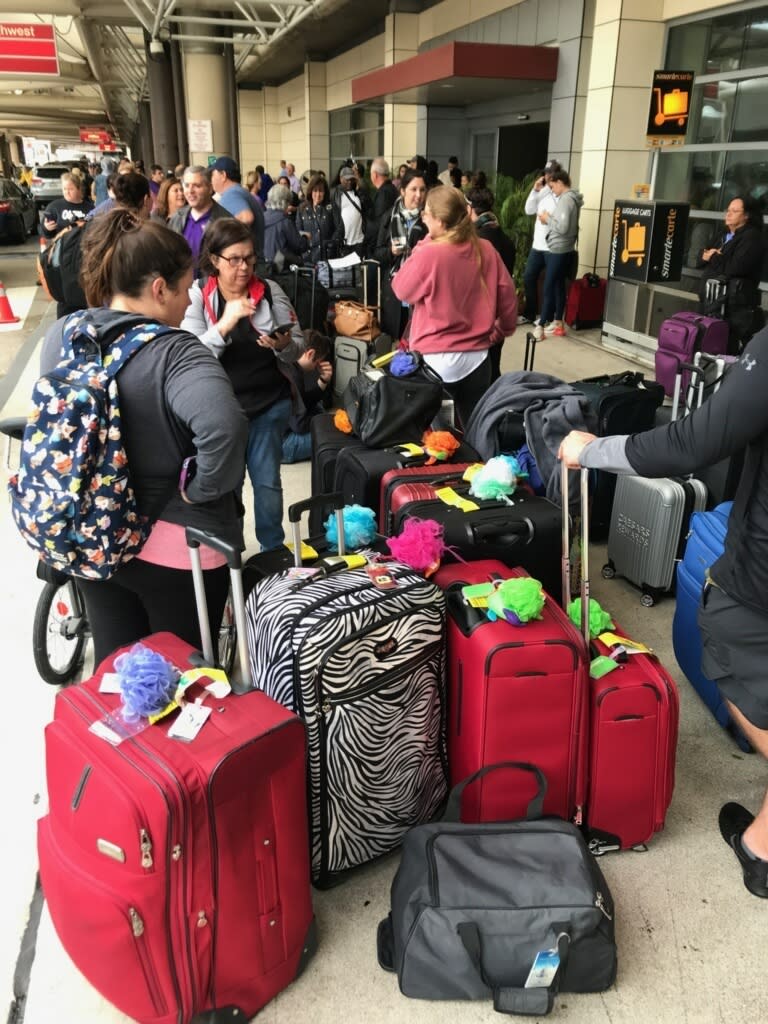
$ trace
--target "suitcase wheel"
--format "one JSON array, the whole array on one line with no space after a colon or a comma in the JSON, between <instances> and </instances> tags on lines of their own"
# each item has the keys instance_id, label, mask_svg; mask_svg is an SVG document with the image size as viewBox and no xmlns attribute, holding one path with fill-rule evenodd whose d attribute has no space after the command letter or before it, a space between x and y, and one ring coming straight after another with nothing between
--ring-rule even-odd
<instances>
[{"instance_id":1,"label":"suitcase wheel","mask_svg":"<svg viewBox=\"0 0 768 1024\"><path fill-rule=\"evenodd\" d=\"M614 566L612 562L607 562L602 568L601 573L604 579L613 579L616 575Z\"/></svg>"},{"instance_id":2,"label":"suitcase wheel","mask_svg":"<svg viewBox=\"0 0 768 1024\"><path fill-rule=\"evenodd\" d=\"M647 607L649 608L654 606L656 602L656 598L653 594L645 591L642 595L640 600L643 607Z\"/></svg>"}]
</instances>

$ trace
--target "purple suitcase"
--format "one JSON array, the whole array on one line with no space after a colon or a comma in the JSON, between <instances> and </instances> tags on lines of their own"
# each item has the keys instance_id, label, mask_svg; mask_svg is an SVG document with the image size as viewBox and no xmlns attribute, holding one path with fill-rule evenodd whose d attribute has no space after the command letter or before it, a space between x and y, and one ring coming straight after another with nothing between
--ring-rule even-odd
<instances>
[{"instance_id":1,"label":"purple suitcase","mask_svg":"<svg viewBox=\"0 0 768 1024\"><path fill-rule=\"evenodd\" d=\"M676 376L682 363L692 363L696 352L703 352L715 355L724 355L727 350L729 332L727 321L704 316L691 312L680 312L665 320L660 326L655 362L656 380L663 385L667 395L672 395ZM686 393L688 385L688 373L684 370L682 384L682 393Z\"/></svg>"}]
</instances>

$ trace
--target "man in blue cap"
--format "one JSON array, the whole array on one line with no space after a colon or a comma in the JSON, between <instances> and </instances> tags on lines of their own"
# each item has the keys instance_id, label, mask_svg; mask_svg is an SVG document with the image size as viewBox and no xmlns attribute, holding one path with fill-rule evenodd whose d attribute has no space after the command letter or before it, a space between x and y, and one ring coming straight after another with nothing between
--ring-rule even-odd
<instances>
[{"instance_id":1,"label":"man in blue cap","mask_svg":"<svg viewBox=\"0 0 768 1024\"><path fill-rule=\"evenodd\" d=\"M219 156L211 168L211 182L216 194L217 202L234 217L251 227L256 255L262 256L264 247L264 217L261 205L258 201L241 183L241 175L237 163L230 156Z\"/></svg>"}]
</instances>

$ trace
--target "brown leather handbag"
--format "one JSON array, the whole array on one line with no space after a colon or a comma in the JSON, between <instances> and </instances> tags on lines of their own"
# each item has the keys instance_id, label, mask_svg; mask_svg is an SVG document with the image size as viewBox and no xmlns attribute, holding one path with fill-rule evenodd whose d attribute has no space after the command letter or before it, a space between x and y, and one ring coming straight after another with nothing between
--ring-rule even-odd
<instances>
[{"instance_id":1,"label":"brown leather handbag","mask_svg":"<svg viewBox=\"0 0 768 1024\"><path fill-rule=\"evenodd\" d=\"M378 318L376 309L352 300L344 300L335 302L335 319L334 324L336 332L340 336L372 342L382 333Z\"/></svg>"}]
</instances>

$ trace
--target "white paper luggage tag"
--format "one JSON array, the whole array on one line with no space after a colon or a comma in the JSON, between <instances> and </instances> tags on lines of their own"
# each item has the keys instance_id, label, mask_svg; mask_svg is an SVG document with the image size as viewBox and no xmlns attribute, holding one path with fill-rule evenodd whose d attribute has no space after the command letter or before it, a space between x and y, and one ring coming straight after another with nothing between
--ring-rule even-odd
<instances>
[{"instance_id":1,"label":"white paper luggage tag","mask_svg":"<svg viewBox=\"0 0 768 1024\"><path fill-rule=\"evenodd\" d=\"M553 983L561 961L556 949L552 948L537 953L525 983L525 988L549 988Z\"/></svg>"},{"instance_id":2,"label":"white paper luggage tag","mask_svg":"<svg viewBox=\"0 0 768 1024\"><path fill-rule=\"evenodd\" d=\"M168 732L168 737L190 742L196 737L211 713L212 708L197 704L188 704L183 707L181 712L171 726Z\"/></svg>"}]
</instances>

